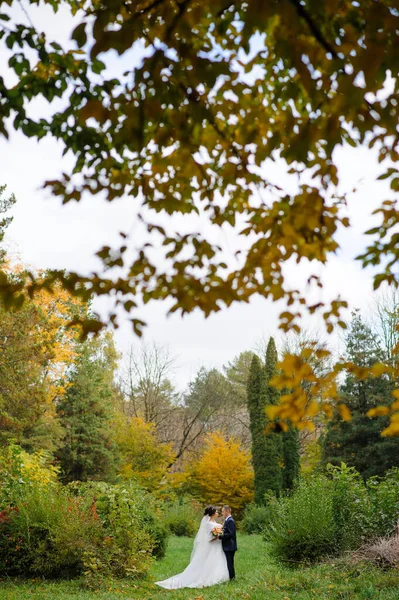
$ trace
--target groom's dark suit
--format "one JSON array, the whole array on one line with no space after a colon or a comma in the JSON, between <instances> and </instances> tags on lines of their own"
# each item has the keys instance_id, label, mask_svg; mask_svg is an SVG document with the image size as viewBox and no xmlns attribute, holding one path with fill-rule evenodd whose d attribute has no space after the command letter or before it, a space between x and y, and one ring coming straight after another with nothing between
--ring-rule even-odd
<instances>
[{"instance_id":1,"label":"groom's dark suit","mask_svg":"<svg viewBox=\"0 0 399 600\"><path fill-rule=\"evenodd\" d=\"M236 530L236 526L233 517L229 516L224 523L223 530L223 534L218 537L222 540L222 547L226 557L230 580L235 579L234 558L235 552L237 551Z\"/></svg>"}]
</instances>

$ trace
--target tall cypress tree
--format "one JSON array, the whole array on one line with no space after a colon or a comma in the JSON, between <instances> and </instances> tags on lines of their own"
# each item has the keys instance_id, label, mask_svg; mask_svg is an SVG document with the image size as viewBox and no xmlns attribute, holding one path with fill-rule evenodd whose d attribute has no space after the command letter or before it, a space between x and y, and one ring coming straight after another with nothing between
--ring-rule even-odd
<instances>
[{"instance_id":1,"label":"tall cypress tree","mask_svg":"<svg viewBox=\"0 0 399 600\"><path fill-rule=\"evenodd\" d=\"M281 487L284 489L292 489L293 486L299 475L300 467L299 438L297 429L291 427L287 432L283 432L279 434L271 434L272 438L272 442L275 446L276 456L279 456L280 463L282 467L281 479ZM275 388L269 385L270 380L277 374L278 355L274 339L271 337L268 344L266 355L265 369L267 404L277 404L280 399L280 392ZM276 436L273 440L273 435Z\"/></svg>"},{"instance_id":2,"label":"tall cypress tree","mask_svg":"<svg viewBox=\"0 0 399 600\"><path fill-rule=\"evenodd\" d=\"M281 433L273 432L269 432L266 436L265 444L266 443L269 466L269 489L279 494L283 487L284 457L284 450L283 437ZM270 381L277 373L277 369L278 355L274 339L271 337L268 344L266 354L264 371L266 388L266 405L278 404L280 399L280 392L274 387L270 385Z\"/></svg>"},{"instance_id":3,"label":"tall cypress tree","mask_svg":"<svg viewBox=\"0 0 399 600\"><path fill-rule=\"evenodd\" d=\"M298 480L300 472L300 449L298 429L290 427L287 432L282 432L283 446L283 458L284 466L282 476L283 474L283 489L292 489L296 481Z\"/></svg>"},{"instance_id":4,"label":"tall cypress tree","mask_svg":"<svg viewBox=\"0 0 399 600\"><path fill-rule=\"evenodd\" d=\"M264 375L262 365L258 356L254 355L252 359L247 387L247 392L248 408L250 419L250 426L252 441L252 461L254 472L255 502L258 504L262 504L264 500L264 495L267 490L266 484L267 480L267 458L264 440L265 436L264 432L266 425L265 404L265 394Z\"/></svg>"},{"instance_id":5,"label":"tall cypress tree","mask_svg":"<svg viewBox=\"0 0 399 600\"><path fill-rule=\"evenodd\" d=\"M377 475L382 476L389 469L394 466L399 466L399 438L381 437L381 430L387 426L389 418L385 417L372 419L367 416L368 410L378 405L390 404L392 400L391 393L395 385L386 376L378 377L371 377L360 381L348 373L340 390L342 399L352 412L352 419L348 422L344 422L337 416L327 425L327 431L322 444L322 459L324 464L330 463L338 465L342 462L355 467L365 479ZM361 367L371 367L375 362L384 360L384 355L379 339L363 321L359 314L355 312L346 342L346 352L348 360Z\"/></svg>"},{"instance_id":6,"label":"tall cypress tree","mask_svg":"<svg viewBox=\"0 0 399 600\"><path fill-rule=\"evenodd\" d=\"M117 449L111 435L110 426L112 413L113 383L113 376L116 365L116 354L112 338L108 336L83 343L78 359L70 376L70 385L64 398L57 408L65 432L62 446L57 453L61 466L64 482L77 481L84 481L89 479L104 480L111 480L115 477L117 458Z\"/></svg>"},{"instance_id":7,"label":"tall cypress tree","mask_svg":"<svg viewBox=\"0 0 399 600\"><path fill-rule=\"evenodd\" d=\"M282 488L282 472L283 458L282 439L279 434L272 432L266 434L265 430L268 423L265 410L268 404L277 400L275 389L267 385L272 375L272 366L276 356L274 341L269 345L266 366L262 366L260 359L256 356L253 357L247 386L248 406L252 439L252 459L254 471L255 497L255 503L260 504L264 503L266 493L271 492L279 494ZM275 355L273 356L273 344Z\"/></svg>"}]
</instances>

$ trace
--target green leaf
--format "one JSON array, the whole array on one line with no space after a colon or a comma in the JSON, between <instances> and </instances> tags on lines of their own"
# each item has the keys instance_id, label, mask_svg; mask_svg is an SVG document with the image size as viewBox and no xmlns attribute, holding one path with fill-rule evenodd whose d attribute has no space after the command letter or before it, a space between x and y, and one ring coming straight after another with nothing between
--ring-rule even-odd
<instances>
[{"instance_id":1,"label":"green leaf","mask_svg":"<svg viewBox=\"0 0 399 600\"><path fill-rule=\"evenodd\" d=\"M72 34L72 39L76 41L79 48L82 48L87 42L86 27L86 23L82 22L75 28Z\"/></svg>"}]
</instances>

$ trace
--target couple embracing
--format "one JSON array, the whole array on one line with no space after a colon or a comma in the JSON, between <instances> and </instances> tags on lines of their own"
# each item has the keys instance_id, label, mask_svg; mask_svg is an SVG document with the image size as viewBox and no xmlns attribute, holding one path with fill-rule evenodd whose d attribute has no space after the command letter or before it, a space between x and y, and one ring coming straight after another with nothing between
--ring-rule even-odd
<instances>
[{"instance_id":1,"label":"couple embracing","mask_svg":"<svg viewBox=\"0 0 399 600\"><path fill-rule=\"evenodd\" d=\"M219 515L218 508L210 506L206 508L197 534L194 541L190 562L186 569L181 573L161 582L156 582L157 585L167 589L192 588L200 588L215 585L235 578L234 561L234 556L237 549L236 534L236 526L229 506L225 505L222 509L222 515L224 519L223 527L216 522Z\"/></svg>"}]
</instances>

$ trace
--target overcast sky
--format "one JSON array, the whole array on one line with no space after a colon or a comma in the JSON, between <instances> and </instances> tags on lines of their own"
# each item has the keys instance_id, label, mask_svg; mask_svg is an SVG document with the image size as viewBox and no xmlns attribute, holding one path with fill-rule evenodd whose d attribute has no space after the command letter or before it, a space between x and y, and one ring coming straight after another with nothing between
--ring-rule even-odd
<instances>
[{"instance_id":1,"label":"overcast sky","mask_svg":"<svg viewBox=\"0 0 399 600\"><path fill-rule=\"evenodd\" d=\"M99 267L99 263L93 255L104 243L112 245L119 231L134 230L134 211L131 199L107 203L98 198L89 198L78 204L61 205L59 200L50 196L42 187L44 180L55 178L63 171L68 171L69 160L61 157L62 146L49 138L38 142L13 132L9 141L0 138L0 184L7 184L9 192L15 193L18 202L13 212L14 220L8 231L7 244L11 253L35 268L63 268L85 272ZM253 348L260 339L273 335L280 339L278 328L278 315L284 307L256 297L249 305L236 305L206 319L198 312L182 318L178 316L166 317L166 305L159 304L147 306L143 315L148 325L143 339L169 345L171 353L177 357L175 379L179 387L183 387L202 365L220 367L242 351ZM366 245L367 240L363 233L371 224L370 213L389 195L384 182L375 182L380 170L374 154L366 149L342 149L337 156L342 182L342 189L349 190L356 186L358 191L351 195L348 211L354 227L340 234L341 249L325 268L313 268L312 272L323 275L325 287L318 297L326 301L340 294L349 301L351 309L357 307L365 309L372 303L372 290L371 271L363 271L354 258ZM68 38L73 23L66 13L53 18L47 10L29 8L34 24L47 22L56 40L62 41ZM126 321L115 334L118 346L123 353L132 344L140 343L133 335L130 325ZM291 265L286 271L289 282L302 288L309 268ZM324 337L319 320L306 321L306 326ZM138 51L129 54L129 65L141 58ZM4 73L6 69L5 57L0 57L0 72ZM99 307L102 311L112 306L106 301ZM115 57L115 68L122 68ZM37 110L45 110L42 105Z\"/></svg>"}]
</instances>

